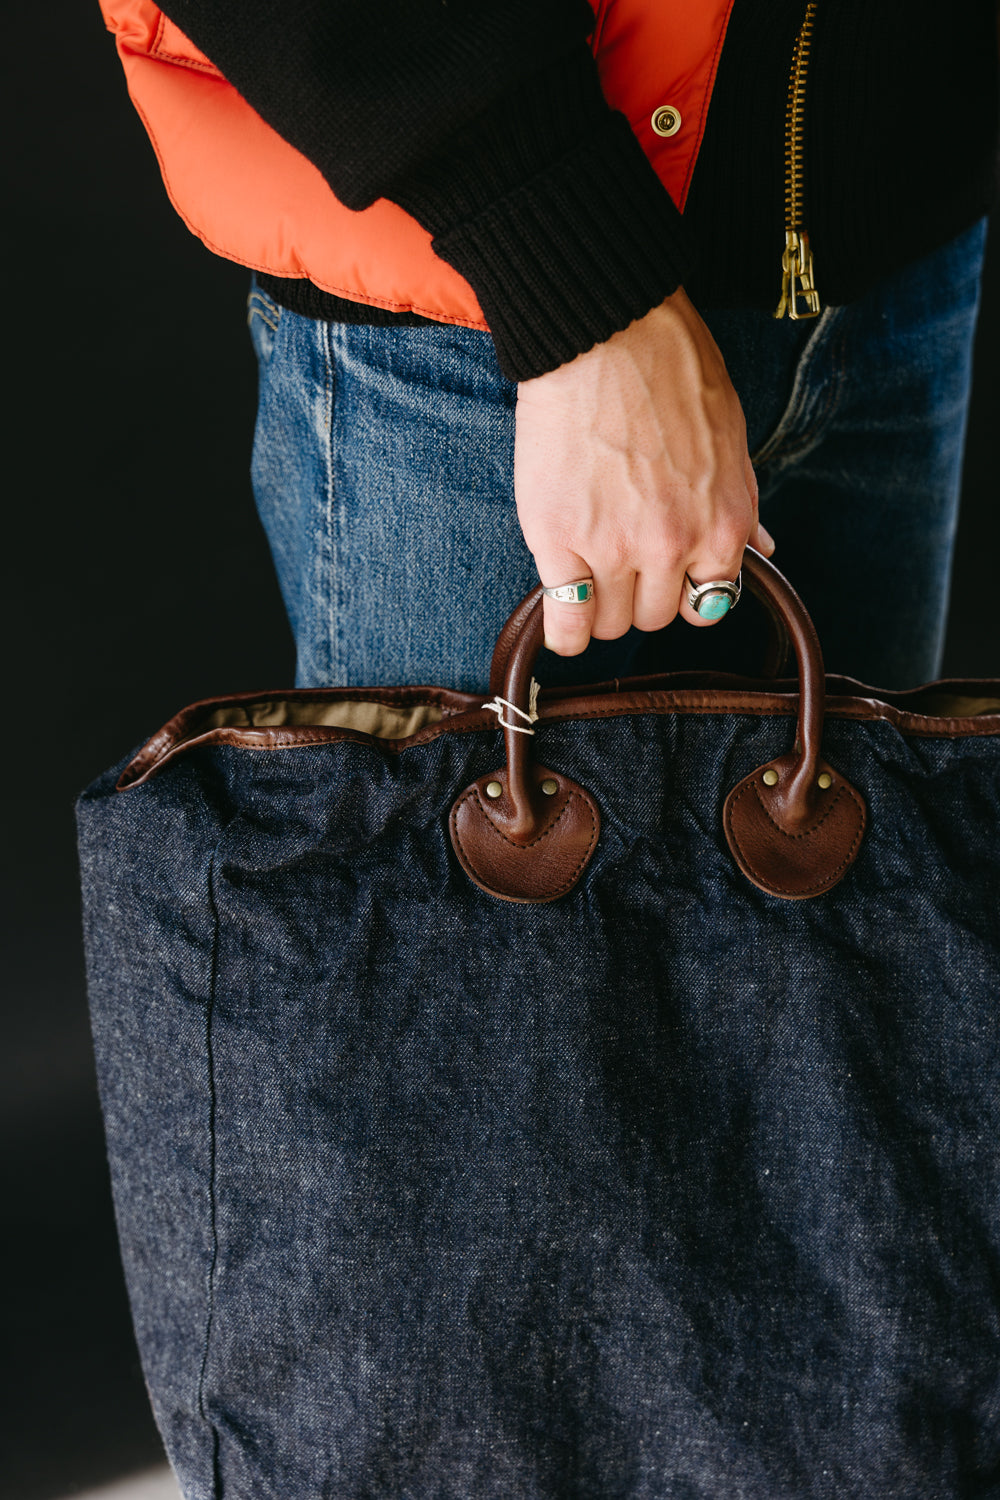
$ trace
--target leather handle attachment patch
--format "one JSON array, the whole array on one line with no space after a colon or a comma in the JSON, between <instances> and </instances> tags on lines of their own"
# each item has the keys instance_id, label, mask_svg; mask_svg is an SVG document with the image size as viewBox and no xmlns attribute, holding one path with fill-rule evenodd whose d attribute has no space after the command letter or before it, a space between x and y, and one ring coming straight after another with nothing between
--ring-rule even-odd
<instances>
[{"instance_id":1,"label":"leather handle attachment patch","mask_svg":"<svg viewBox=\"0 0 1000 1500\"><path fill-rule=\"evenodd\" d=\"M506 768L477 780L455 801L450 814L451 842L464 871L475 884L491 895L510 901L540 903L552 901L568 893L582 876L596 847L600 826L598 808L589 793L567 777L542 767L532 766L529 809L516 807L511 795Z\"/></svg>"},{"instance_id":2,"label":"leather handle attachment patch","mask_svg":"<svg viewBox=\"0 0 1000 1500\"><path fill-rule=\"evenodd\" d=\"M726 797L723 812L724 832L730 849L742 873L759 888L779 898L797 900L821 895L838 883L858 855L866 825L866 804L854 788L827 763L819 760L810 786L794 785L801 760L795 754L779 758L745 777Z\"/></svg>"}]
</instances>

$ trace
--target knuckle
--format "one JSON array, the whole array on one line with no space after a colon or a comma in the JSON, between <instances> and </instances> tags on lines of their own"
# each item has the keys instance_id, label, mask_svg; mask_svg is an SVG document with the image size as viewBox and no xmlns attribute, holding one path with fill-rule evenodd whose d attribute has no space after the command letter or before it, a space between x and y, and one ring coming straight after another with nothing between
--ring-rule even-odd
<instances>
[{"instance_id":1,"label":"knuckle","mask_svg":"<svg viewBox=\"0 0 1000 1500\"><path fill-rule=\"evenodd\" d=\"M686 529L680 531L673 529L669 536L656 538L645 550L642 559L642 571L654 573L662 578L677 572L686 558L690 556L695 544L695 531Z\"/></svg>"},{"instance_id":2,"label":"knuckle","mask_svg":"<svg viewBox=\"0 0 1000 1500\"><path fill-rule=\"evenodd\" d=\"M727 562L735 560L741 557L753 524L752 506L746 504L745 513L732 514L712 528L705 539L705 544L711 556Z\"/></svg>"},{"instance_id":3,"label":"knuckle","mask_svg":"<svg viewBox=\"0 0 1000 1500\"><path fill-rule=\"evenodd\" d=\"M594 638L604 640L613 640L618 639L625 635L632 624L631 620L624 622L613 622L603 623L599 626L595 626L593 633Z\"/></svg>"},{"instance_id":4,"label":"knuckle","mask_svg":"<svg viewBox=\"0 0 1000 1500\"><path fill-rule=\"evenodd\" d=\"M664 609L653 611L637 616L634 622L637 628L645 632L655 632L666 628L676 616L678 610Z\"/></svg>"},{"instance_id":5,"label":"knuckle","mask_svg":"<svg viewBox=\"0 0 1000 1500\"><path fill-rule=\"evenodd\" d=\"M589 636L579 639L566 640L560 637L550 637L547 633L544 642L545 648L553 654L563 656L572 656L580 654L586 647L589 640Z\"/></svg>"},{"instance_id":6,"label":"knuckle","mask_svg":"<svg viewBox=\"0 0 1000 1500\"><path fill-rule=\"evenodd\" d=\"M699 531L693 519L685 517L674 520L668 532L659 536L657 549L660 561L668 567L676 566L679 561L688 555L697 543Z\"/></svg>"},{"instance_id":7,"label":"knuckle","mask_svg":"<svg viewBox=\"0 0 1000 1500\"><path fill-rule=\"evenodd\" d=\"M618 525L601 536L590 536L580 543L582 555L593 558L599 565L602 578L614 582L625 576L633 570L636 548L635 537L629 530Z\"/></svg>"},{"instance_id":8,"label":"knuckle","mask_svg":"<svg viewBox=\"0 0 1000 1500\"><path fill-rule=\"evenodd\" d=\"M577 655L587 646L591 632L590 628L591 610L576 606L546 601L544 620L544 644L547 649L559 655ZM574 615L573 609L579 609L580 615Z\"/></svg>"}]
</instances>

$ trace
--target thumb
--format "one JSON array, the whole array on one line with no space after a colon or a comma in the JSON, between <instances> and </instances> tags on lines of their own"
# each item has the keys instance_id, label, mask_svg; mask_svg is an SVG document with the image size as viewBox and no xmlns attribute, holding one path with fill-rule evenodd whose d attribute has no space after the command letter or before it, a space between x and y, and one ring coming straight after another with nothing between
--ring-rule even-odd
<instances>
[{"instance_id":1,"label":"thumb","mask_svg":"<svg viewBox=\"0 0 1000 1500\"><path fill-rule=\"evenodd\" d=\"M774 539L758 519L754 528L751 532L748 541L749 545L764 556L769 557L774 553L776 546Z\"/></svg>"},{"instance_id":2,"label":"thumb","mask_svg":"<svg viewBox=\"0 0 1000 1500\"><path fill-rule=\"evenodd\" d=\"M755 523L748 538L748 544L764 556L770 557L775 550L777 544L760 521L758 509L759 501L759 491L757 479L748 453L745 459L745 475L747 487L754 507Z\"/></svg>"}]
</instances>

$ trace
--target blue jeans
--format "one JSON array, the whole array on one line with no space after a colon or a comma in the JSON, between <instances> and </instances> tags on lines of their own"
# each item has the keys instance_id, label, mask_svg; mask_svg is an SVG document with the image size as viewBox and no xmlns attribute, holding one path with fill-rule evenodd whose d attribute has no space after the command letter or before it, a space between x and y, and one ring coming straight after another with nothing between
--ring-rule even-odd
<instances>
[{"instance_id":1,"label":"blue jeans","mask_svg":"<svg viewBox=\"0 0 1000 1500\"><path fill-rule=\"evenodd\" d=\"M511 608L538 580L517 523L512 476L516 386L501 376L488 335L457 327L382 328L322 323L281 309L254 288L247 314L260 366L260 399L253 463L254 489L298 647L298 682L301 686L432 683L472 690L482 687L495 637ZM828 669L885 687L910 687L937 675L943 643L985 225L979 224L940 250L891 277L860 303L826 310L817 322L791 323L754 309L705 312L745 408L750 448L760 481L762 518L779 545L774 559L796 586L817 623ZM719 632L677 625L665 633L596 644L575 661L545 655L538 669L542 683L577 682L688 665L751 670L759 647L754 629L733 619Z\"/></svg>"}]
</instances>

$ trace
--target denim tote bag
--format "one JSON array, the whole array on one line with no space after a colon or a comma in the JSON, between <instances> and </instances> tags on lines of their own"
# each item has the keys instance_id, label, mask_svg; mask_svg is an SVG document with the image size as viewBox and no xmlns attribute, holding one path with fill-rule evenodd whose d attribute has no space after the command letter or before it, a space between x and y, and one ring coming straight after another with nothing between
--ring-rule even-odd
<instances>
[{"instance_id":1,"label":"denim tote bag","mask_svg":"<svg viewBox=\"0 0 1000 1500\"><path fill-rule=\"evenodd\" d=\"M515 610L497 645L489 691L474 696L436 688L301 690L196 703L85 792L79 805L90 997L120 1239L142 1361L160 1428L186 1500L885 1500L962 1500L1000 1495L1000 682L945 683L891 695L823 675L819 645L800 601L772 566L748 552L744 570L795 646L797 678L678 675L538 693L531 680L541 634L537 593Z\"/></svg>"}]
</instances>

